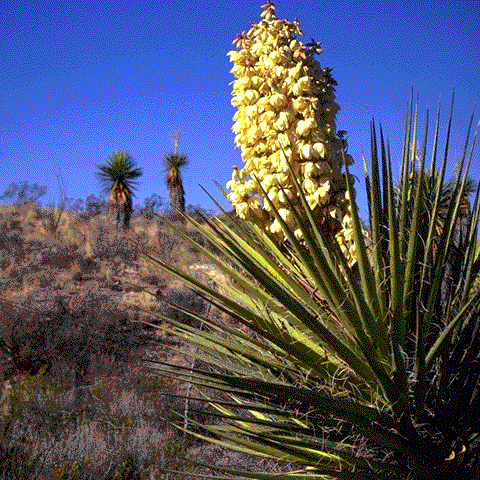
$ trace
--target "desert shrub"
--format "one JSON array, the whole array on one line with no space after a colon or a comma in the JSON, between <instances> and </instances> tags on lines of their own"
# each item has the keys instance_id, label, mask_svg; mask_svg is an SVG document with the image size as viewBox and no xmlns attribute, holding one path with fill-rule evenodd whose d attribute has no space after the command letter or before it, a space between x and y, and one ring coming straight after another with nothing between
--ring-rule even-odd
<instances>
[{"instance_id":1,"label":"desert shrub","mask_svg":"<svg viewBox=\"0 0 480 480\"><path fill-rule=\"evenodd\" d=\"M143 206L139 205L135 205L134 210L135 215L143 216L148 219L152 219L155 215L159 215L161 211L161 208L164 204L164 199L159 195L154 193L148 198L144 199Z\"/></svg>"},{"instance_id":2,"label":"desert shrub","mask_svg":"<svg viewBox=\"0 0 480 480\"><path fill-rule=\"evenodd\" d=\"M3 429L3 436L18 440L28 431L46 435L56 435L64 429L68 419L68 415L63 408L61 400L61 393L69 389L69 385L45 379L46 366L42 366L35 375L26 374L17 376L9 381L9 385L2 401L1 425ZM20 425L29 425L26 429Z\"/></svg>"},{"instance_id":3,"label":"desert shrub","mask_svg":"<svg viewBox=\"0 0 480 480\"><path fill-rule=\"evenodd\" d=\"M76 461L71 465L64 463L58 465L55 469L55 480L80 480L85 474L85 467L88 465L89 461L88 459L80 463Z\"/></svg>"},{"instance_id":4,"label":"desert shrub","mask_svg":"<svg viewBox=\"0 0 480 480\"><path fill-rule=\"evenodd\" d=\"M77 248L73 245L66 245L62 243L56 243L58 244L43 245L44 248L38 249L39 251L35 258L39 261L39 266L50 265L60 269L66 269L70 268L73 262L83 260L83 257L78 253ZM87 263L85 260L83 263Z\"/></svg>"},{"instance_id":5,"label":"desert shrub","mask_svg":"<svg viewBox=\"0 0 480 480\"><path fill-rule=\"evenodd\" d=\"M159 295L160 313L173 320L198 327L199 325L199 321L187 313L179 310L176 306L179 306L187 310L197 314L204 314L208 308L209 304L200 296L195 291L182 289L168 288L162 291Z\"/></svg>"},{"instance_id":6,"label":"desert shrub","mask_svg":"<svg viewBox=\"0 0 480 480\"><path fill-rule=\"evenodd\" d=\"M85 212L87 216L95 216L106 212L108 207L106 202L103 198L91 195L86 198L85 205Z\"/></svg>"},{"instance_id":7,"label":"desert shrub","mask_svg":"<svg viewBox=\"0 0 480 480\"><path fill-rule=\"evenodd\" d=\"M3 480L7 480L32 479L36 477L38 472L41 471L41 461L39 456L32 456L31 451L22 447L21 445L20 445L2 441L5 439L0 439L0 477Z\"/></svg>"},{"instance_id":8,"label":"desert shrub","mask_svg":"<svg viewBox=\"0 0 480 480\"><path fill-rule=\"evenodd\" d=\"M0 404L0 431L1 437L0 462L0 478L49 480L54 478L90 480L137 479L148 479L147 470L153 468L149 442L161 449L166 437L172 434L169 425L171 418L152 417L159 412L146 398L143 386L135 384L142 376L132 373L132 363L128 373L117 378L107 374L88 389L92 392L93 399L83 401L84 410L80 416L75 406L74 392L69 385L59 383L47 376L45 366L36 375L24 374L11 379L6 393ZM156 385L153 390L158 397L171 385ZM170 465L169 459L165 457L163 466ZM22 477L15 476L14 472L22 472Z\"/></svg>"},{"instance_id":9,"label":"desert shrub","mask_svg":"<svg viewBox=\"0 0 480 480\"><path fill-rule=\"evenodd\" d=\"M1 201L7 199L14 203L26 203L30 202L34 203L38 202L39 199L46 194L47 188L45 185L31 184L30 185L28 181L24 181L20 183L13 182L9 185L7 189L0 198Z\"/></svg>"},{"instance_id":10,"label":"desert shrub","mask_svg":"<svg viewBox=\"0 0 480 480\"><path fill-rule=\"evenodd\" d=\"M11 475L0 478L49 480L53 479L110 480L145 480L153 478L185 478L181 473L174 475L166 470L186 471L188 460L192 456L189 452L190 444L172 428L172 423L179 421L177 415L172 416L171 409L178 413L183 414L183 401L177 397L178 385L173 382L130 372L120 377L105 376L90 387L93 399L89 404L89 416L78 416L73 408L74 402L69 388L47 378L44 368L35 375L24 374L10 381L11 387L1 408L5 407L7 403L9 408L0 415L4 433L2 447L5 454L3 460ZM202 456L201 445L195 442L195 458ZM22 472L22 477L13 476L15 471ZM31 461L30 471L26 469ZM15 469L20 464L23 469Z\"/></svg>"},{"instance_id":11,"label":"desert shrub","mask_svg":"<svg viewBox=\"0 0 480 480\"><path fill-rule=\"evenodd\" d=\"M183 216L175 211L170 209L165 209L162 213L161 217L171 223L180 224L183 222Z\"/></svg>"},{"instance_id":12,"label":"desert shrub","mask_svg":"<svg viewBox=\"0 0 480 480\"><path fill-rule=\"evenodd\" d=\"M74 245L68 245L60 241L48 241L44 242L30 241L24 241L20 236L18 245L10 243L5 251L0 251L0 264L3 268L2 276L10 279L2 285L11 290L16 290L25 297L31 294L37 294L39 288L43 291L51 286L60 287L68 280L79 280L84 279L86 274L91 274L101 269L94 260L85 258L79 249Z\"/></svg>"},{"instance_id":13,"label":"desert shrub","mask_svg":"<svg viewBox=\"0 0 480 480\"><path fill-rule=\"evenodd\" d=\"M39 392L50 392L50 400L55 399L55 395L66 387L58 384L50 385L44 381L45 366L35 375L25 375L12 380L0 403L0 478L16 480L20 478L24 479L37 478L43 468L42 453L35 453L31 443L32 432L40 429L57 431L63 427L63 422L60 422L57 413L57 408L41 409L40 405L36 402Z\"/></svg>"},{"instance_id":14,"label":"desert shrub","mask_svg":"<svg viewBox=\"0 0 480 480\"><path fill-rule=\"evenodd\" d=\"M35 300L29 300L21 307L11 302L3 301L3 307L0 319L2 326L0 340L3 347L2 353L4 358L3 373L4 378L27 372L35 375L43 365L47 365L47 373L62 381L72 375L77 378L85 378L90 374L119 372L130 362L141 355L141 350L147 339L142 325L132 322L119 310L117 306L101 296L89 293L72 298L69 306L67 300L59 295L48 310L42 312L35 308Z\"/></svg>"},{"instance_id":15,"label":"desert shrub","mask_svg":"<svg viewBox=\"0 0 480 480\"><path fill-rule=\"evenodd\" d=\"M69 211L70 212L83 212L85 209L85 203L83 199L79 198L75 199L71 197L66 197L65 200L65 209Z\"/></svg>"},{"instance_id":16,"label":"desert shrub","mask_svg":"<svg viewBox=\"0 0 480 480\"><path fill-rule=\"evenodd\" d=\"M23 243L21 236L21 232L18 227L20 222L11 218L4 218L2 217L0 221L0 266L2 273L13 260L13 259L21 255Z\"/></svg>"},{"instance_id":17,"label":"desert shrub","mask_svg":"<svg viewBox=\"0 0 480 480\"><path fill-rule=\"evenodd\" d=\"M126 458L117 464L110 462L106 470L95 468L92 464L91 460L87 459L80 462L76 461L69 463L68 462L57 465L54 470L54 480L141 480L146 477L142 475L144 471L141 465L139 465L134 455L127 455Z\"/></svg>"},{"instance_id":18,"label":"desert shrub","mask_svg":"<svg viewBox=\"0 0 480 480\"><path fill-rule=\"evenodd\" d=\"M107 231L102 231L96 239L95 248L95 254L100 258L112 258L117 257L121 258L124 263L131 264L137 260L138 254L137 250L138 250L137 246L125 236L114 236Z\"/></svg>"}]
</instances>

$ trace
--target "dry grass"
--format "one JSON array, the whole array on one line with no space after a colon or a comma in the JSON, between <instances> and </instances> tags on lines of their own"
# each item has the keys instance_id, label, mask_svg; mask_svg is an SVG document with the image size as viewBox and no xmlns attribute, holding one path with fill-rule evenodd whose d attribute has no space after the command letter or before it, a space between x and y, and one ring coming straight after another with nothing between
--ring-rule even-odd
<instances>
[{"instance_id":1,"label":"dry grass","mask_svg":"<svg viewBox=\"0 0 480 480\"><path fill-rule=\"evenodd\" d=\"M157 217L149 219L139 216L133 217L130 230L125 233L114 232L107 214L101 214L90 217L84 214L68 212L62 212L56 231L45 227L46 219L57 214L43 210L34 204L25 204L20 206L0 205L0 279L3 289L0 293L4 295L7 288L18 297L26 297L47 282L59 289L66 285L74 288L76 282L93 277L107 277L108 281L124 275L126 269L134 269L137 277L144 282L156 286L169 286L175 279L162 273L139 261L136 243L148 246L162 253L165 259L178 267L186 266L202 260L197 252L176 236L172 230Z\"/></svg>"},{"instance_id":2,"label":"dry grass","mask_svg":"<svg viewBox=\"0 0 480 480\"><path fill-rule=\"evenodd\" d=\"M156 391L157 404L149 399L150 391L142 386L139 380L146 376L137 372L117 378L98 378L95 384L90 386L91 396L83 405L83 412L75 415L74 392L68 386L60 385L55 389L39 375L28 378L27 384L13 385L9 395L11 406L8 413L3 415L3 419L10 419L13 423L5 441L22 447L32 459L37 456L41 459L36 470L39 479L51 479L63 467L68 472L77 461L81 466L81 478L114 478L114 472L126 459L130 459L132 473L136 472L138 478L153 478L174 461L179 462L180 458L170 458L167 454L175 443L181 448L181 438L168 423L174 420L165 408L159 408L157 403L172 405L172 401L167 392L160 389ZM19 391L19 399L15 395L15 391Z\"/></svg>"},{"instance_id":3,"label":"dry grass","mask_svg":"<svg viewBox=\"0 0 480 480\"><path fill-rule=\"evenodd\" d=\"M139 260L137 244L152 247L176 267L194 270L206 262L200 254L182 240L159 218L132 217L131 230L124 233L114 231L106 214L90 216L80 213L45 211L32 203L18 206L0 205L0 368L4 376L0 407L0 479L51 479L134 480L153 479L186 480L192 476L165 470L179 470L208 474L208 470L193 466L190 459L242 468L255 466L257 461L238 454L224 454L220 449L187 439L175 426L184 423L174 412L183 414L185 402L174 395L185 393L187 386L150 376L137 354L186 366L191 363L188 347L170 335L148 331L137 337L138 331L122 331L132 318L154 321L154 317L126 308L125 303L141 306L185 322L193 322L193 318L178 313L143 290L159 291L170 300L200 312L206 307L194 293L185 290L175 279ZM191 413L203 421L208 418L208 410L203 403L191 401ZM201 243L203 239L189 227L180 223L176 225ZM172 352L165 346L174 343L183 348L185 354ZM43 375L40 366L48 364L48 370Z\"/></svg>"}]
</instances>

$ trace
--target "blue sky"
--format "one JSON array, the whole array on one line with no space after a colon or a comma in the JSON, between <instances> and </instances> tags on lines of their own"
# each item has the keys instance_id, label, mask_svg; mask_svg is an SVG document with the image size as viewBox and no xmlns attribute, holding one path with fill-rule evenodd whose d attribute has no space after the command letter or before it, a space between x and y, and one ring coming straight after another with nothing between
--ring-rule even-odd
<instances>
[{"instance_id":1,"label":"blue sky","mask_svg":"<svg viewBox=\"0 0 480 480\"><path fill-rule=\"evenodd\" d=\"M79 198L101 193L94 168L116 150L128 150L144 172L135 191L137 204L155 192L167 200L161 157L173 150L169 135L175 129L184 133L178 149L189 156L190 164L183 172L187 204L200 204L208 209L215 207L199 187L199 183L221 200L212 179L224 185L230 178L232 165L241 163L240 154L233 144L230 65L227 55L237 34L250 28L250 20L258 21L263 1L211 2L77 0L72 2L55 0L25 2L2 0L0 10L0 195L11 182L29 181L50 187L44 201L58 201L57 173L64 178L68 197ZM338 83L337 100L342 109L337 118L337 129L348 130L349 150L356 162L353 172L359 179L358 191L363 191L361 150L369 151L369 122L372 117L381 121L390 140L394 161L399 162L406 101L412 88L419 93L422 116L428 106L435 113L438 101L442 97L444 126L453 85L456 84L456 100L451 160L460 157L471 111L480 99L480 2L476 0L454 1L332 1L276 0L277 17L292 20L297 16L305 36L302 41L321 40L325 53L317 57L322 67L331 67ZM479 146L470 172L473 178L480 178ZM477 111L475 125L480 117Z\"/></svg>"}]
</instances>

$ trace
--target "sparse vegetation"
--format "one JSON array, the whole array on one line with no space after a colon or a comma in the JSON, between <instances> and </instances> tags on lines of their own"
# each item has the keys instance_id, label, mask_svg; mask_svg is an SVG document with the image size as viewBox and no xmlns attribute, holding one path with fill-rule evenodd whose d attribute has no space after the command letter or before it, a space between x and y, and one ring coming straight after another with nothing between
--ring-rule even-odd
<instances>
[{"instance_id":1,"label":"sparse vegetation","mask_svg":"<svg viewBox=\"0 0 480 480\"><path fill-rule=\"evenodd\" d=\"M182 292L174 277L160 273L138 257L138 245L148 245L160 251L181 269L205 261L199 252L177 237L158 212L140 211L132 216L130 230L119 235L109 221L108 214L101 210L92 215L84 211L63 210L62 219L55 230L43 228L49 210L31 201L0 205L0 374L3 384L0 397L1 442L0 479L101 479L187 479L183 474L162 473L163 468L185 470L189 458L197 457L201 443L188 441L174 426L183 424L173 412L183 413L184 401L176 396L186 391L182 383L161 381L148 375L142 362L144 358L167 359L179 364L189 365L188 348L184 354L169 351L167 346L182 346L180 340L167 331L157 332L137 321L162 322L139 308L147 307L168 317L174 310L164 301L170 299L189 308L200 308L203 300L191 292ZM192 414L205 416L202 405L193 403ZM176 225L199 240L199 236L184 225ZM162 301L144 290L154 293L161 291L165 294ZM179 316L175 311L175 318L190 322L187 316Z\"/></svg>"},{"instance_id":2,"label":"sparse vegetation","mask_svg":"<svg viewBox=\"0 0 480 480\"><path fill-rule=\"evenodd\" d=\"M179 132L172 133L174 151L163 158L170 209L156 192L134 208L133 186L142 172L127 152L114 152L96 172L109 198L69 199L59 176L60 202L47 208L39 203L47 187L28 183L11 183L0 199L12 202L0 205L0 480L187 480L191 478L294 478L370 480L480 480L480 329L480 266L478 232L480 189L469 181L466 149L459 163L455 181L445 182L447 146L440 174L435 166L439 129L434 133L431 169L425 168L428 128L420 151L413 100L408 113L399 181L395 188L390 151L372 123L370 173L365 167L369 215L368 227L359 219L345 133L336 129L335 79L312 56L321 52L320 42L299 43L300 22L277 19L273 2L267 0L261 20L234 41L240 51L229 52L234 66L235 143L242 151L243 168L234 166L227 196L235 210L217 217L200 206L186 205L181 170L189 160L178 152Z\"/></svg>"}]
</instances>

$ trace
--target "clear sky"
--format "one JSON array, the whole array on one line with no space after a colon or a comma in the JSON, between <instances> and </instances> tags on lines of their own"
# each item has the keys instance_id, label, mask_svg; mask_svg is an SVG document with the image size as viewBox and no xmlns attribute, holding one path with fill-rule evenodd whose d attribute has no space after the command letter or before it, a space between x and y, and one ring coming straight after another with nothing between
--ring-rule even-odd
<instances>
[{"instance_id":1,"label":"clear sky","mask_svg":"<svg viewBox=\"0 0 480 480\"><path fill-rule=\"evenodd\" d=\"M211 179L224 185L230 178L232 164L241 165L240 153L233 144L230 64L226 55L238 33L250 29L250 20L259 21L261 0L218 1L134 0L47 0L24 1L0 0L0 195L11 182L29 181L50 187L43 201L58 201L57 173L64 178L68 197L79 198L101 194L94 168L116 150L128 150L145 173L140 179L134 202L139 203L155 192L168 201L161 158L172 150L170 134L175 129L184 133L178 149L189 156L190 164L183 172L187 203L215 209L198 184L204 185L218 200L222 198ZM343 0L276 0L277 18L299 18L305 41L320 40L325 53L316 57L323 67L331 67L338 83L337 100L342 109L337 118L337 129L348 130L349 150L356 162L353 172L360 178L359 191L363 190L361 150L369 151L369 122L372 117L382 122L391 142L393 160L399 162L406 102L412 88L419 93L422 115L428 105L434 114L441 96L445 120L453 84L457 85L453 136L451 160L460 156L470 114L480 99L480 2L476 0L455 1ZM470 175L480 179L479 146ZM475 126L480 117L479 111L475 116Z\"/></svg>"}]
</instances>

